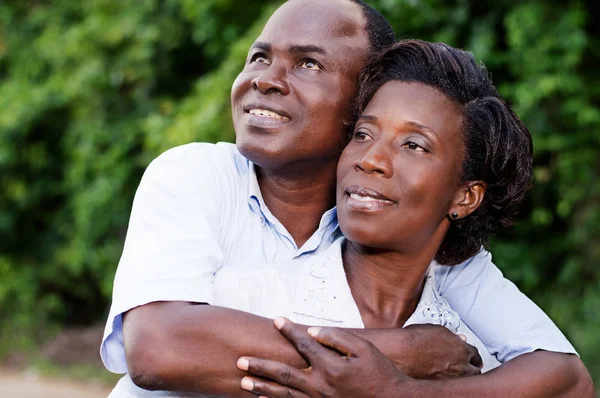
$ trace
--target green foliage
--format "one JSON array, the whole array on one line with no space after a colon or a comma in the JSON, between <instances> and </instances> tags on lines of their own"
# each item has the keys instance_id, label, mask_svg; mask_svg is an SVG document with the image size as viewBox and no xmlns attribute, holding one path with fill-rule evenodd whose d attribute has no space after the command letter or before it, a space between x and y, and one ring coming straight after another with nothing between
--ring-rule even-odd
<instances>
[{"instance_id":1,"label":"green foliage","mask_svg":"<svg viewBox=\"0 0 600 398\"><path fill-rule=\"evenodd\" d=\"M10 332L45 324L83 324L101 320L107 307L133 195L146 164L164 149L187 142L233 140L228 97L231 84L242 66L247 50L279 0L252 4L231 0L89 0L84 2L15 0L0 3L0 319L11 320ZM591 23L599 8L593 0L512 2L377 0L370 2L391 20L399 37L414 37L443 42L471 50L488 66L500 90L531 129L535 147L535 184L517 227L498 237L492 245L495 261L512 280L541 305L573 341L598 383L600 378L600 271L596 266L600 260L600 159L600 77L597 73L600 57L600 31Z\"/></svg>"}]
</instances>

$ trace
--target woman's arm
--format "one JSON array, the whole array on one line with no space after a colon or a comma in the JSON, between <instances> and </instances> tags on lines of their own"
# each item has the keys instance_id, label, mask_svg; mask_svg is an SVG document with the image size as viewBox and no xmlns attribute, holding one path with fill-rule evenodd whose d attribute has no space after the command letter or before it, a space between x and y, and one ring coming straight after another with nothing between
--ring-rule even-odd
<instances>
[{"instance_id":1,"label":"woman's arm","mask_svg":"<svg viewBox=\"0 0 600 398\"><path fill-rule=\"evenodd\" d=\"M261 359L245 357L238 360L238 367L254 377L244 377L240 385L249 391L271 397L316 397L323 393L327 396L338 397L352 396L357 397L431 397L435 396L454 397L578 397L585 398L594 396L594 388L590 376L577 356L545 352L526 354L509 362L494 370L482 375L449 380L425 381L412 379L400 372L371 344L347 331L333 328L310 328L309 332L313 338L291 322L280 323L280 331L310 363L311 367L305 370L297 370L283 364Z\"/></svg>"}]
</instances>

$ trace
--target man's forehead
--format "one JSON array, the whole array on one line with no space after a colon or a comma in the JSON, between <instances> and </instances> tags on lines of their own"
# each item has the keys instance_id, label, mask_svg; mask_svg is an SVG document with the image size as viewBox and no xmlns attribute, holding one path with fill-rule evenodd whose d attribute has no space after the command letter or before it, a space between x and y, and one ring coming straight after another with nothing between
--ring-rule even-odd
<instances>
[{"instance_id":1,"label":"man's forehead","mask_svg":"<svg viewBox=\"0 0 600 398\"><path fill-rule=\"evenodd\" d=\"M362 10L355 4L347 0L290 0L280 7L271 17L263 29L258 41L273 42L285 42L302 45L326 44L327 41L339 39L346 40L356 39L358 44L362 44L361 39L366 37Z\"/></svg>"}]
</instances>

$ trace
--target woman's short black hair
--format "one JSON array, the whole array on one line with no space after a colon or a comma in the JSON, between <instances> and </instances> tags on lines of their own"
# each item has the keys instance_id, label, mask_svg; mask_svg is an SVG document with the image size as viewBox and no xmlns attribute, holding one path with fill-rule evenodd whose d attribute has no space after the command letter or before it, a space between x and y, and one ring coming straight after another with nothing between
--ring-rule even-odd
<instances>
[{"instance_id":1,"label":"woman's short black hair","mask_svg":"<svg viewBox=\"0 0 600 398\"><path fill-rule=\"evenodd\" d=\"M419 40L402 40L395 43L363 69L361 74L359 91L354 109L353 121L358 118L377 90L386 82L393 81L416 82L438 89L463 110L463 139L465 151L461 175L462 182L484 180L487 184L487 190L479 208L469 216L459 220L453 221L436 255L436 261L441 264L452 265L461 263L479 252L482 246L487 246L490 235L500 227L509 226L531 184L532 168L532 140L528 129L500 96L494 86L485 67L476 62L472 54L441 43L432 43Z\"/></svg>"}]
</instances>

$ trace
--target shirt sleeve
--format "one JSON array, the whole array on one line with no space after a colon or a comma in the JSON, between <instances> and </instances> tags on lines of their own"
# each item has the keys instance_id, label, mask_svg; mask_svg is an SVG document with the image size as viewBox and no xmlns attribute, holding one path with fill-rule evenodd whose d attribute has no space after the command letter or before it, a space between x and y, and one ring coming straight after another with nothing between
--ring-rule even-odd
<instances>
[{"instance_id":1,"label":"shirt sleeve","mask_svg":"<svg viewBox=\"0 0 600 398\"><path fill-rule=\"evenodd\" d=\"M491 254L483 250L479 254L461 264L451 267L437 265L435 269L439 292L444 296L466 324L482 341L489 351L502 362L508 361L520 355L538 350L577 354L574 348L548 316L510 281L504 277L501 271L493 264Z\"/></svg>"},{"instance_id":2,"label":"shirt sleeve","mask_svg":"<svg viewBox=\"0 0 600 398\"><path fill-rule=\"evenodd\" d=\"M219 241L220 214L219 189L214 173L215 167L204 156L204 147L197 144L174 148L155 159L146 170L136 193L132 209L125 243L114 281L112 306L108 318L100 351L102 359L107 369L116 373L127 373L122 330L122 314L133 308L155 301L177 301L213 303L212 284L215 274L222 264L223 255Z\"/></svg>"}]
</instances>

